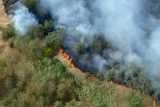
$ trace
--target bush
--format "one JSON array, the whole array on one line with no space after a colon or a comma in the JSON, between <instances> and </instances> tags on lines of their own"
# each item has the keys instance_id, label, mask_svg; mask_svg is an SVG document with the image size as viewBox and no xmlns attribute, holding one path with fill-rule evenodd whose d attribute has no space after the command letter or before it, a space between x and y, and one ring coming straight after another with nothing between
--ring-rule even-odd
<instances>
[{"instance_id":1,"label":"bush","mask_svg":"<svg viewBox=\"0 0 160 107\"><path fill-rule=\"evenodd\" d=\"M78 102L74 100L73 100L69 102L64 106L67 107L80 107L79 102Z\"/></svg>"},{"instance_id":2,"label":"bush","mask_svg":"<svg viewBox=\"0 0 160 107\"><path fill-rule=\"evenodd\" d=\"M116 65L107 71L106 72L104 75L104 78L108 81L115 81L115 82L123 84L124 82L124 71L120 70L119 65Z\"/></svg>"},{"instance_id":3,"label":"bush","mask_svg":"<svg viewBox=\"0 0 160 107\"><path fill-rule=\"evenodd\" d=\"M153 95L154 93L154 89L151 84L151 81L149 80L148 79L145 69L138 66L134 63L131 63L125 70L121 70L119 65L115 65L111 67L108 71L105 72L104 76L105 80L110 81L112 81L118 83L128 85L126 86L130 87L134 89L137 89L141 91L150 94L148 95Z\"/></svg>"},{"instance_id":4,"label":"bush","mask_svg":"<svg viewBox=\"0 0 160 107\"><path fill-rule=\"evenodd\" d=\"M62 30L58 29L56 31L49 33L45 40L46 46L49 48L53 49L55 55L56 54L60 51L59 50L61 45L61 40L60 39L61 35L61 31Z\"/></svg>"},{"instance_id":5,"label":"bush","mask_svg":"<svg viewBox=\"0 0 160 107\"><path fill-rule=\"evenodd\" d=\"M23 0L24 5L30 10L32 10L32 11L36 9L37 5L37 4L39 0Z\"/></svg>"},{"instance_id":6,"label":"bush","mask_svg":"<svg viewBox=\"0 0 160 107\"><path fill-rule=\"evenodd\" d=\"M9 77L9 76L5 78L5 84L4 82L5 86L6 89L11 89L15 87L17 79L16 81L16 77L12 76Z\"/></svg>"},{"instance_id":7,"label":"bush","mask_svg":"<svg viewBox=\"0 0 160 107\"><path fill-rule=\"evenodd\" d=\"M45 36L44 33L43 26L41 25L33 25L31 26L30 26L26 34L26 36L28 36L32 38L32 39L37 37L42 38Z\"/></svg>"},{"instance_id":8,"label":"bush","mask_svg":"<svg viewBox=\"0 0 160 107\"><path fill-rule=\"evenodd\" d=\"M132 107L141 107L143 103L143 98L142 100L143 97L138 93L131 93L128 97L129 106Z\"/></svg>"},{"instance_id":9,"label":"bush","mask_svg":"<svg viewBox=\"0 0 160 107\"><path fill-rule=\"evenodd\" d=\"M136 65L138 64L132 63L133 64L129 65L125 73L125 83L130 87L135 88L133 89L138 89L151 95L151 93L152 95L154 90L153 88L150 81L148 79L145 69L138 66Z\"/></svg>"},{"instance_id":10,"label":"bush","mask_svg":"<svg viewBox=\"0 0 160 107\"><path fill-rule=\"evenodd\" d=\"M10 39L8 38L12 37L16 35L14 27L11 25L10 25L5 29L3 31L3 39Z\"/></svg>"},{"instance_id":11,"label":"bush","mask_svg":"<svg viewBox=\"0 0 160 107\"><path fill-rule=\"evenodd\" d=\"M0 58L0 73L4 71L4 70L7 65L7 60L9 59L5 58Z\"/></svg>"},{"instance_id":12,"label":"bush","mask_svg":"<svg viewBox=\"0 0 160 107\"><path fill-rule=\"evenodd\" d=\"M45 57L52 58L53 56L53 52L52 48L46 48L48 47L44 48L43 53L44 58Z\"/></svg>"},{"instance_id":13,"label":"bush","mask_svg":"<svg viewBox=\"0 0 160 107\"><path fill-rule=\"evenodd\" d=\"M23 53L30 58L34 60L39 58L42 57L42 51L44 47L43 45L43 41L42 41L38 38L31 39L26 36L27 37L20 37L14 38L14 39L10 41L11 46L19 51Z\"/></svg>"},{"instance_id":14,"label":"bush","mask_svg":"<svg viewBox=\"0 0 160 107\"><path fill-rule=\"evenodd\" d=\"M115 88L109 85L103 84L96 84L90 81L91 82L86 83L88 84L83 85L81 89L80 88L80 92L78 92L79 94L79 98L82 105L85 105L93 107L118 107L118 98L116 96L115 92Z\"/></svg>"},{"instance_id":15,"label":"bush","mask_svg":"<svg viewBox=\"0 0 160 107\"><path fill-rule=\"evenodd\" d=\"M45 20L44 23L43 27L44 31L45 36L46 35L50 32L52 31L52 26L53 28L52 24L53 26L53 21L51 20Z\"/></svg>"}]
</instances>

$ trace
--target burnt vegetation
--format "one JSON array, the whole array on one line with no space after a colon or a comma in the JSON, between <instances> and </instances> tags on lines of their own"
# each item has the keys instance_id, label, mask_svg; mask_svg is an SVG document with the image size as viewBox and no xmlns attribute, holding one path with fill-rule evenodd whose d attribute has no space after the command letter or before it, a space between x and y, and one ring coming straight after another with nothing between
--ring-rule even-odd
<instances>
[{"instance_id":1,"label":"burnt vegetation","mask_svg":"<svg viewBox=\"0 0 160 107\"><path fill-rule=\"evenodd\" d=\"M3 38L9 41L10 48L14 49L15 51L9 55L7 61L0 61L0 105L8 107L48 107L52 106L59 107L80 107L84 106L89 107L117 107L121 104L120 101L121 100L115 92L116 90L113 84L109 84L97 82L93 82L92 80L87 78L83 79L80 78L71 73L56 57L59 52L60 48L65 48L62 43L61 37L62 37L63 30L52 26L54 22L51 20L51 16L47 13L43 13L39 12L37 8L37 4L38 0L23 0L24 3L29 9L32 12L37 16L39 20L39 24L30 26L25 36L20 36L15 30L11 24L7 28L3 30ZM80 59L75 59L73 54L74 63L81 69L88 72L88 69L102 82L107 81L112 81L119 84L124 85L129 88L135 89L154 97L155 96L157 97L157 101L160 100L160 96L156 90L152 86L151 82L148 78L148 74L146 74L145 68L139 67L136 63L132 63L123 70L118 62L112 62L110 65L106 66L107 70L103 73L94 73L98 70L93 67L94 71L90 68L86 68L87 65L82 65L76 62L76 61ZM105 59L110 60L109 53L117 49L111 46L103 40L103 38L98 37L93 40L93 42L87 46L79 41L74 47L74 50L65 49L70 55L74 51L76 57L78 57L86 54L86 52L89 57L92 54L101 54ZM123 106L129 107L143 107L143 105L146 101L143 94L137 92L133 92L123 96L128 103ZM8 13L10 6L18 0L4 0L4 5L6 6L6 10Z\"/></svg>"}]
</instances>

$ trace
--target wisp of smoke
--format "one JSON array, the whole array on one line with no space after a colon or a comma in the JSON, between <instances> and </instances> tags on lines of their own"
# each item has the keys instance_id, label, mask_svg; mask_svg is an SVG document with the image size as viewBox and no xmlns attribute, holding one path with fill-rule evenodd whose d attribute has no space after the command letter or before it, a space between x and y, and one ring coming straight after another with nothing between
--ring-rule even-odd
<instances>
[{"instance_id":1,"label":"wisp of smoke","mask_svg":"<svg viewBox=\"0 0 160 107\"><path fill-rule=\"evenodd\" d=\"M15 5L17 5L17 8L11 16L12 17L12 21L16 31L22 35L24 35L28 29L29 27L30 26L34 24L38 24L38 22L33 14L29 12L28 8L23 5L23 4L19 2Z\"/></svg>"}]
</instances>

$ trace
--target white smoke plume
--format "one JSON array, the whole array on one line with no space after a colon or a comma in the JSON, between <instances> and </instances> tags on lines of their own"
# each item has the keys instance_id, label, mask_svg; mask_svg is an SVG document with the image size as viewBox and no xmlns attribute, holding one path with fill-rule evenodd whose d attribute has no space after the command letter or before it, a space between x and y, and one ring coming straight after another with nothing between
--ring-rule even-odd
<instances>
[{"instance_id":1,"label":"white smoke plume","mask_svg":"<svg viewBox=\"0 0 160 107\"><path fill-rule=\"evenodd\" d=\"M160 27L160 2L157 0L40 0L40 7L42 11L50 12L55 22L55 27L59 27L64 29L67 35L65 37L67 41L64 41L64 45L73 48L76 42L82 42L86 45L89 45L94 39L98 35L102 36L105 40L105 41L109 43L118 50L114 52L111 52L109 56L114 60L124 64L124 65L133 62L137 62L141 66L146 67L150 76L156 78L151 78L160 88L160 85L157 80L160 75ZM26 7L21 4L18 9L14 13L13 18L13 22L16 30L23 34L25 33L28 27L33 24L37 24L37 20L35 19L34 15L30 13ZM93 65L99 69L100 71L104 71L105 67L109 62L104 59L103 56L97 55L93 55L92 59L93 61ZM80 61L85 61L87 62L85 58L88 58L88 55L83 55ZM156 1L155 3L152 1Z\"/></svg>"},{"instance_id":2,"label":"white smoke plume","mask_svg":"<svg viewBox=\"0 0 160 107\"><path fill-rule=\"evenodd\" d=\"M112 0L69 0L71 1L65 0L41 0L41 7L52 14L53 18L56 18L56 26L63 28L69 33L72 42L77 38L82 42L86 43L87 39L87 43L91 42L97 34L101 34L106 40L108 42L118 49L116 52L110 53L110 57L115 60L119 60L121 62L125 62L125 64L135 61L142 66L147 67L148 73L156 78L158 73L160 76L160 49L159 51L160 45L160 19L156 15L159 10L151 9L147 9L151 7L156 7L156 4L151 4L152 0ZM98 62L98 57L96 57L96 62L99 63L104 64L101 56ZM73 45L71 42L67 44L69 44ZM98 65L102 68L104 66Z\"/></svg>"},{"instance_id":3,"label":"white smoke plume","mask_svg":"<svg viewBox=\"0 0 160 107\"><path fill-rule=\"evenodd\" d=\"M12 21L16 31L22 35L24 35L28 29L28 27L34 24L38 24L38 22L33 14L29 12L28 8L23 5L23 4L19 2L15 5L17 5L17 8L11 16L12 17Z\"/></svg>"}]
</instances>

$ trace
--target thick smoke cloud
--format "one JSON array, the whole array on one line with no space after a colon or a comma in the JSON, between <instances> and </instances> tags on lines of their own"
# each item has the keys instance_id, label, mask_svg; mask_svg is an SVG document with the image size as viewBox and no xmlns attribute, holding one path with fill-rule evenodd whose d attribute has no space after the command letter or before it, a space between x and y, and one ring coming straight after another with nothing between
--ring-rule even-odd
<instances>
[{"instance_id":1,"label":"thick smoke cloud","mask_svg":"<svg viewBox=\"0 0 160 107\"><path fill-rule=\"evenodd\" d=\"M52 14L53 18L56 18L56 22L55 26L63 28L68 33L69 37L68 37L70 41L66 41L66 45L72 49L76 42L82 42L86 44L86 45L90 43L94 39L96 35L100 35L104 37L107 42L119 50L111 53L110 52L110 57L114 60L118 61L121 63L123 62L124 65L134 61L138 63L141 66L147 67L148 73L153 77L157 77L157 74L160 74L160 49L159 51L160 45L160 20L158 16L160 10L159 7L157 0L140 0L142 1L136 0L91 0L93 1L85 0L69 0L71 1L65 0L41 0L41 7ZM108 61L104 61L103 57L99 55L93 55L92 59L96 62L95 65L96 66L98 62L99 67L101 67L97 69L104 71L102 69L107 62ZM154 80L156 78L151 78Z\"/></svg>"},{"instance_id":2,"label":"thick smoke cloud","mask_svg":"<svg viewBox=\"0 0 160 107\"><path fill-rule=\"evenodd\" d=\"M38 24L38 22L33 14L29 12L28 8L23 5L23 4L19 2L16 4L17 8L13 13L11 17L12 17L12 21L15 28L17 32L21 34L22 35L24 35L26 32L29 26L33 25L34 24Z\"/></svg>"},{"instance_id":3,"label":"thick smoke cloud","mask_svg":"<svg viewBox=\"0 0 160 107\"><path fill-rule=\"evenodd\" d=\"M40 7L43 11L49 12L52 16L54 20L54 26L62 28L65 32L63 39L63 45L73 50L76 43L81 42L87 46L92 43L93 40L98 36L102 37L108 43L113 47L118 50L110 52L109 49L104 49L104 52L109 53L110 60L106 60L102 55L98 54L93 54L91 55L87 53L84 55L79 56L78 61L82 64L95 67L100 71L106 71L107 67L105 66L114 61L118 62L122 65L126 65L132 62L136 62L141 66L147 68L148 74L154 81L155 85L160 85L157 79L160 74L160 39L160 2L157 0L68 0L40 0ZM13 17L13 21L16 29L21 33L25 33L28 27L32 24L38 24L34 16L28 12L28 9L21 4L18 9L15 11L15 15Z\"/></svg>"}]
</instances>

